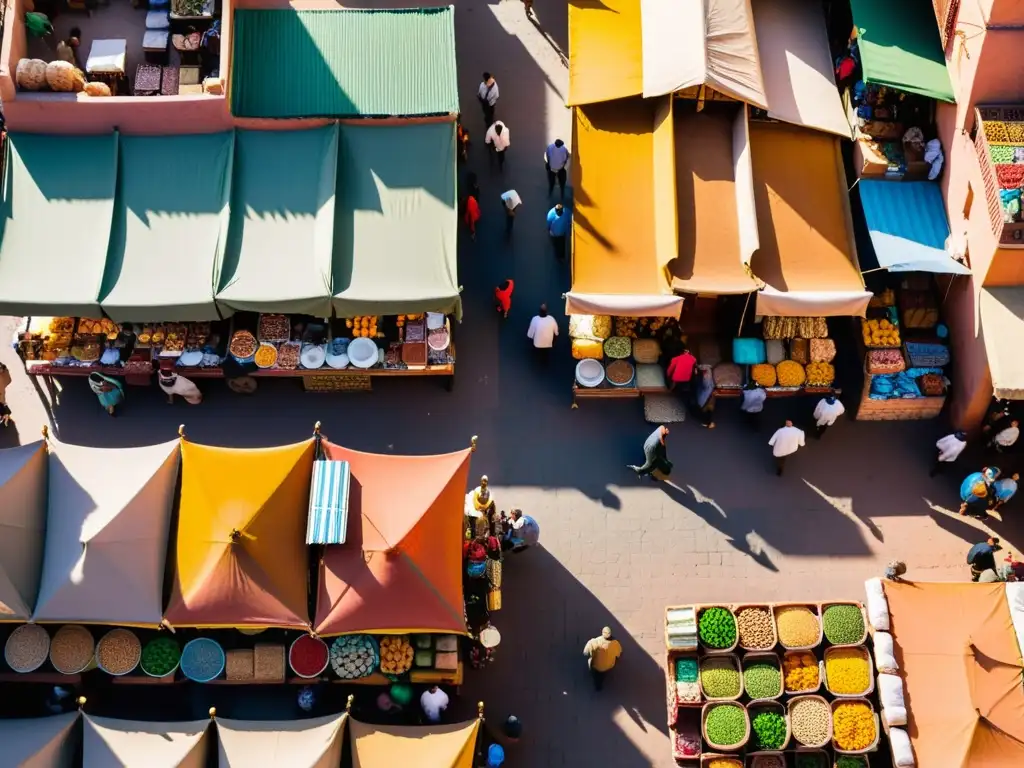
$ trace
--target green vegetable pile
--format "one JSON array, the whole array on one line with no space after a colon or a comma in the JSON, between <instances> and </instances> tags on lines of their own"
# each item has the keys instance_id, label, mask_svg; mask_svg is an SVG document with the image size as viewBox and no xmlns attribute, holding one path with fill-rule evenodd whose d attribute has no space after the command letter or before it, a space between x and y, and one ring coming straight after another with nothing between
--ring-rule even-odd
<instances>
[{"instance_id":1,"label":"green vegetable pile","mask_svg":"<svg viewBox=\"0 0 1024 768\"><path fill-rule=\"evenodd\" d=\"M720 659L712 657L704 660L701 666L700 677L704 694L709 698L730 698L737 697L741 691L739 670L731 659Z\"/></svg>"},{"instance_id":2,"label":"green vegetable pile","mask_svg":"<svg viewBox=\"0 0 1024 768\"><path fill-rule=\"evenodd\" d=\"M865 768L866 764L865 761L858 757L848 756L837 756L835 764L835 768Z\"/></svg>"},{"instance_id":3,"label":"green vegetable pile","mask_svg":"<svg viewBox=\"0 0 1024 768\"><path fill-rule=\"evenodd\" d=\"M736 643L737 635L737 629L735 619L731 612L724 608L718 607L712 607L703 611L698 622L698 631L700 640L708 647L718 649L730 648Z\"/></svg>"},{"instance_id":4,"label":"green vegetable pile","mask_svg":"<svg viewBox=\"0 0 1024 768\"><path fill-rule=\"evenodd\" d=\"M782 689L782 680L780 668L774 664L764 661L756 661L745 666L743 671L744 687L751 699L761 699L778 697Z\"/></svg>"},{"instance_id":5,"label":"green vegetable pile","mask_svg":"<svg viewBox=\"0 0 1024 768\"><path fill-rule=\"evenodd\" d=\"M820 754L808 753L804 753L796 752L795 768L826 768L826 764ZM863 766L858 766L858 768L863 768Z\"/></svg>"},{"instance_id":6,"label":"green vegetable pile","mask_svg":"<svg viewBox=\"0 0 1024 768\"><path fill-rule=\"evenodd\" d=\"M709 742L715 745L726 747L735 746L744 740L746 733L746 722L744 710L740 706L730 705L719 705L709 709L705 723L705 728Z\"/></svg>"},{"instance_id":7,"label":"green vegetable pile","mask_svg":"<svg viewBox=\"0 0 1024 768\"><path fill-rule=\"evenodd\" d=\"M782 749L786 742L787 728L784 717L776 712L761 712L754 717L752 721L753 739L756 750L777 750Z\"/></svg>"},{"instance_id":8,"label":"green vegetable pile","mask_svg":"<svg viewBox=\"0 0 1024 768\"><path fill-rule=\"evenodd\" d=\"M698 666L695 658L678 658L676 661L676 682L692 683L697 681L698 673Z\"/></svg>"},{"instance_id":9,"label":"green vegetable pile","mask_svg":"<svg viewBox=\"0 0 1024 768\"><path fill-rule=\"evenodd\" d=\"M833 605L826 608L823 614L823 629L826 639L834 645L859 643L864 636L865 626L863 616L859 607L852 605Z\"/></svg>"},{"instance_id":10,"label":"green vegetable pile","mask_svg":"<svg viewBox=\"0 0 1024 768\"><path fill-rule=\"evenodd\" d=\"M159 677L166 675L174 669L180 661L181 651L176 641L169 637L163 636L150 641L142 651L141 664L143 670L151 675Z\"/></svg>"}]
</instances>

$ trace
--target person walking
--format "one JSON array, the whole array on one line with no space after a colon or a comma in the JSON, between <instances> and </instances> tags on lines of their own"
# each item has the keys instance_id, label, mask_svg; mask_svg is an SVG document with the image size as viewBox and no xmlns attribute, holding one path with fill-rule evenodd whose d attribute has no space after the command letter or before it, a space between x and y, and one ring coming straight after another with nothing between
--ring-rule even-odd
<instances>
[{"instance_id":1,"label":"person walking","mask_svg":"<svg viewBox=\"0 0 1024 768\"><path fill-rule=\"evenodd\" d=\"M787 419L783 427L778 429L771 437L768 444L772 446L776 469L776 476L782 477L787 458L805 445L805 436L803 430L796 428L791 420Z\"/></svg>"},{"instance_id":2,"label":"person walking","mask_svg":"<svg viewBox=\"0 0 1024 768\"><path fill-rule=\"evenodd\" d=\"M827 395L819 401L814 410L813 415L816 421L816 438L820 440L824 433L845 411L844 405L832 395Z\"/></svg>"},{"instance_id":3,"label":"person walking","mask_svg":"<svg viewBox=\"0 0 1024 768\"><path fill-rule=\"evenodd\" d=\"M101 405L111 416L115 415L116 408L125 398L123 385L116 379L96 372L91 372L88 379L90 388L97 397Z\"/></svg>"},{"instance_id":4,"label":"person walking","mask_svg":"<svg viewBox=\"0 0 1024 768\"><path fill-rule=\"evenodd\" d=\"M549 237L553 246L556 257L560 261L565 260L566 246L566 238L570 228L571 218L561 203L554 206L547 214L547 225Z\"/></svg>"},{"instance_id":5,"label":"person walking","mask_svg":"<svg viewBox=\"0 0 1024 768\"><path fill-rule=\"evenodd\" d=\"M621 644L614 638L610 627L605 626L602 630L600 636L590 639L586 644L583 650L583 654L587 660L591 676L596 690L601 691L603 687L605 677L615 665L622 654Z\"/></svg>"},{"instance_id":6,"label":"person walking","mask_svg":"<svg viewBox=\"0 0 1024 768\"><path fill-rule=\"evenodd\" d=\"M956 431L939 439L936 443L938 453L934 463L929 472L929 476L933 477L943 472L945 465L954 463L967 445L965 431Z\"/></svg>"},{"instance_id":7,"label":"person walking","mask_svg":"<svg viewBox=\"0 0 1024 768\"><path fill-rule=\"evenodd\" d=\"M644 442L643 449L645 462L642 466L632 465L626 465L640 477L651 476L654 480L652 472L657 471L666 476L671 473L672 465L667 456L667 438L670 429L662 424L653 431Z\"/></svg>"},{"instance_id":8,"label":"person walking","mask_svg":"<svg viewBox=\"0 0 1024 768\"><path fill-rule=\"evenodd\" d=\"M532 318L528 329L527 336L533 343L537 358L541 364L546 366L550 356L550 351L559 332L557 321L548 314L547 304L541 304L537 314Z\"/></svg>"},{"instance_id":9,"label":"person walking","mask_svg":"<svg viewBox=\"0 0 1024 768\"><path fill-rule=\"evenodd\" d=\"M484 122L485 126L491 126L495 121L495 116L496 106L500 93L498 85L494 77L488 72L482 73L482 81L478 88L477 97L482 107Z\"/></svg>"},{"instance_id":10,"label":"person walking","mask_svg":"<svg viewBox=\"0 0 1024 768\"><path fill-rule=\"evenodd\" d=\"M669 391L678 390L685 404L689 405L692 399L691 394L691 384L696 364L696 357L683 345L680 350L679 354L671 359L666 369L666 375L669 380Z\"/></svg>"},{"instance_id":11,"label":"person walking","mask_svg":"<svg viewBox=\"0 0 1024 768\"><path fill-rule=\"evenodd\" d=\"M561 139L557 139L551 144L547 146L544 157L549 189L549 198L553 190L557 179L560 191L560 199L564 202L567 173L567 165L569 161L569 152Z\"/></svg>"},{"instance_id":12,"label":"person walking","mask_svg":"<svg viewBox=\"0 0 1024 768\"><path fill-rule=\"evenodd\" d=\"M970 567L973 581L977 581L981 573L986 570L995 570L996 566L995 559L995 553L1001 550L1000 540L995 537L989 537L986 541L973 545L968 552L966 562Z\"/></svg>"},{"instance_id":13,"label":"person walking","mask_svg":"<svg viewBox=\"0 0 1024 768\"><path fill-rule=\"evenodd\" d=\"M1018 490L1018 486L1020 475L1015 472L1010 477L999 479L993 482L992 489L995 499L992 509L998 509L1011 500Z\"/></svg>"},{"instance_id":14,"label":"person walking","mask_svg":"<svg viewBox=\"0 0 1024 768\"><path fill-rule=\"evenodd\" d=\"M505 124L501 121L495 121L488 129L485 135L485 144L490 145L493 152L492 156L497 158L499 170L503 172L506 153L510 145L510 132Z\"/></svg>"},{"instance_id":15,"label":"person walking","mask_svg":"<svg viewBox=\"0 0 1024 768\"><path fill-rule=\"evenodd\" d=\"M515 218L517 211L522 205L522 200L518 193L513 188L500 195L506 214L506 238L510 238L512 234Z\"/></svg>"},{"instance_id":16,"label":"person walking","mask_svg":"<svg viewBox=\"0 0 1024 768\"><path fill-rule=\"evenodd\" d=\"M449 696L435 684L422 693L420 700L420 705L425 718L429 723L434 724L440 723L441 719L441 714L447 707L449 703Z\"/></svg>"},{"instance_id":17,"label":"person walking","mask_svg":"<svg viewBox=\"0 0 1024 768\"><path fill-rule=\"evenodd\" d=\"M714 411L716 403L715 388L711 366L698 366L697 381L695 395L695 403L697 411L697 416L704 428L715 429L714 416Z\"/></svg>"},{"instance_id":18,"label":"person walking","mask_svg":"<svg viewBox=\"0 0 1024 768\"><path fill-rule=\"evenodd\" d=\"M476 231L476 226L481 217L481 213L478 200L474 194L470 193L465 199L463 217L464 222L470 234L471 241L475 241Z\"/></svg>"},{"instance_id":19,"label":"person walking","mask_svg":"<svg viewBox=\"0 0 1024 768\"><path fill-rule=\"evenodd\" d=\"M756 433L760 428L760 421L767 395L766 390L755 381L750 380L741 392L741 409L748 424Z\"/></svg>"},{"instance_id":20,"label":"person walking","mask_svg":"<svg viewBox=\"0 0 1024 768\"><path fill-rule=\"evenodd\" d=\"M494 289L494 294L496 305L496 311L500 313L506 319L511 308L511 301L514 288L514 281L511 279L507 279Z\"/></svg>"},{"instance_id":21,"label":"person walking","mask_svg":"<svg viewBox=\"0 0 1024 768\"><path fill-rule=\"evenodd\" d=\"M1015 444L1018 439L1020 434L1019 423L1017 420L1011 420L1008 425L1004 427L994 435L990 442L988 447L1000 453L1004 452Z\"/></svg>"}]
</instances>

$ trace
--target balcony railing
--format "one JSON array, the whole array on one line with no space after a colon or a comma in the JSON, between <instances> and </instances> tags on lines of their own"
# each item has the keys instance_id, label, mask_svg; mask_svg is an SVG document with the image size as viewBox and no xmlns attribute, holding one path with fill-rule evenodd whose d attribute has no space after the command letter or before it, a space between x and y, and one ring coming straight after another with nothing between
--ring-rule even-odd
<instances>
[{"instance_id":1,"label":"balcony railing","mask_svg":"<svg viewBox=\"0 0 1024 768\"><path fill-rule=\"evenodd\" d=\"M1000 188L996 163L993 158L993 147L998 152L1003 148L1024 147L1024 139L1018 140L1018 134L1024 135L1024 105L1002 105L1000 106L980 106L975 111L975 122L973 138L983 181L986 204L992 230L998 239L1000 246L1018 246L1024 248L1024 221L1007 223L1000 195ZM1015 129L1014 137L1006 136L993 137L994 127L986 135L985 122L996 123L1012 123L1021 125L1019 130Z\"/></svg>"},{"instance_id":2,"label":"balcony railing","mask_svg":"<svg viewBox=\"0 0 1024 768\"><path fill-rule=\"evenodd\" d=\"M958 16L961 0L932 0L937 20L943 47L945 48L954 32Z\"/></svg>"}]
</instances>

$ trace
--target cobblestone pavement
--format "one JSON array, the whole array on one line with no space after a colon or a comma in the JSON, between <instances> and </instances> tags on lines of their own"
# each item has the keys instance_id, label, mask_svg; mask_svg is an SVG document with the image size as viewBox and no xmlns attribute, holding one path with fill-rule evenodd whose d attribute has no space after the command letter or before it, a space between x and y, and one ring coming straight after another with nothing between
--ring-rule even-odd
<instances>
[{"instance_id":1,"label":"cobblestone pavement","mask_svg":"<svg viewBox=\"0 0 1024 768\"><path fill-rule=\"evenodd\" d=\"M549 204L541 155L547 142L557 137L570 141L569 112L563 106L567 91L565 2L538 2L539 24L526 20L520 2L457 3L457 43L465 118L474 139L470 163L481 175L483 218L477 243L461 243L460 275L465 285L465 321L457 333L460 356L454 394L430 380L382 382L371 395L305 395L294 382L267 382L252 400L230 394L220 382L202 382L206 400L201 406L167 405L157 390L129 390L127 402L115 420L103 413L83 380L70 380L51 404L21 372L9 348L0 351L16 377L8 393L18 426L0 433L0 445L35 440L47 418L64 441L106 447L140 445L171 438L180 422L196 442L241 446L279 445L306 437L317 419L332 439L362 450L404 453L444 452L467 445L472 434L481 436L472 471L490 475L500 508L521 507L541 522L542 546L511 559L506 570L503 610L495 616L504 640L492 667L470 676L459 704L467 713L478 698L496 720L513 711L525 721L525 738L510 762L514 766L611 765L617 768L671 764L665 720L662 621L666 604L718 601L859 598L864 578L879 574L888 558L906 559L913 579L963 579L965 550L984 536L979 524L955 516L956 484L969 467L933 481L926 476L939 423L842 423L798 453L782 479L772 473L767 430L787 416L807 420L813 402L771 403L762 434L754 435L739 423L734 402L720 405L717 430L707 431L687 422L672 429L669 452L676 465L672 486L639 482L624 465L640 461L642 441L650 431L639 401L600 401L569 410L573 366L564 336L547 370L535 367L524 333L529 320L542 300L559 309L570 275L551 256L543 222ZM474 91L484 68L495 74L501 87L499 115L511 129L512 145L504 179L487 167ZM580 650L607 623L623 641L624 655L601 695L591 689ZM515 187L525 204L511 243L504 242L499 193ZM507 321L498 321L491 306L490 287L507 277L516 278L514 308ZM996 519L991 527L1012 542L1015 532ZM13 320L0 329L7 339Z\"/></svg>"}]
</instances>

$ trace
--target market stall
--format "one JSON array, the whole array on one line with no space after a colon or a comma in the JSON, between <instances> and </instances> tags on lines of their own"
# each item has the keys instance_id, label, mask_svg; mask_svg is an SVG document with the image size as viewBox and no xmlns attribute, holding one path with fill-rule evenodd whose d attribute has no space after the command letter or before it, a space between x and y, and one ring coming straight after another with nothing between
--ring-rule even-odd
<instances>
[{"instance_id":1,"label":"market stall","mask_svg":"<svg viewBox=\"0 0 1024 768\"><path fill-rule=\"evenodd\" d=\"M0 498L4 499L0 507L0 525L5 533L0 539L0 622L14 622L27 621L32 614L38 594L46 524L48 458L44 441L0 450Z\"/></svg>"},{"instance_id":2,"label":"market stall","mask_svg":"<svg viewBox=\"0 0 1024 768\"><path fill-rule=\"evenodd\" d=\"M975 109L974 138L982 167L985 186L995 183L1000 206L997 211L990 210L990 214L1001 213L1002 224L999 239L999 245L1019 245L1024 223L1024 202L1021 190L1024 182L1024 116L1018 106L985 105ZM987 154L991 164L987 163L982 159Z\"/></svg>"},{"instance_id":3,"label":"market stall","mask_svg":"<svg viewBox=\"0 0 1024 768\"><path fill-rule=\"evenodd\" d=\"M80 713L74 712L44 718L0 719L0 741L3 745L5 761L17 766L53 766L57 768L72 768L75 764L75 758L79 741L77 725Z\"/></svg>"},{"instance_id":4,"label":"market stall","mask_svg":"<svg viewBox=\"0 0 1024 768\"><path fill-rule=\"evenodd\" d=\"M349 735L351 747L353 768L390 768L397 765L415 765L421 768L474 768L476 749L482 722L482 717L472 721L452 724L421 726L394 726L374 725L353 719L349 719Z\"/></svg>"},{"instance_id":5,"label":"market stall","mask_svg":"<svg viewBox=\"0 0 1024 768\"><path fill-rule=\"evenodd\" d=\"M115 719L82 714L83 741L82 750L82 768L115 768L132 765L145 765L154 768L206 768L213 743L216 738L224 739L223 733L214 734L210 719L181 722L157 722Z\"/></svg>"},{"instance_id":6,"label":"market stall","mask_svg":"<svg viewBox=\"0 0 1024 768\"><path fill-rule=\"evenodd\" d=\"M347 713L307 719L280 721L259 721L216 718L219 768L264 764L292 768L335 768L341 764L345 727L348 717Z\"/></svg>"}]
</instances>

